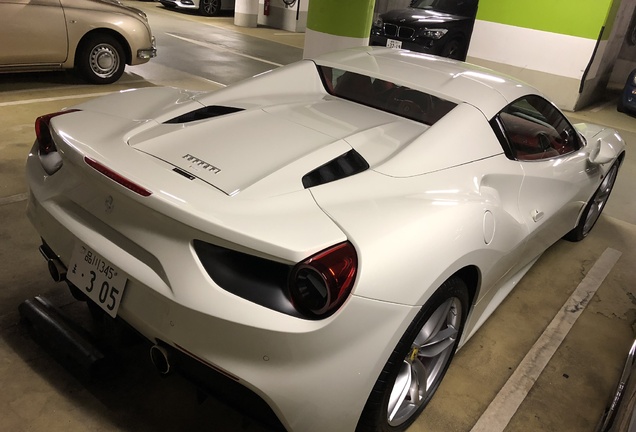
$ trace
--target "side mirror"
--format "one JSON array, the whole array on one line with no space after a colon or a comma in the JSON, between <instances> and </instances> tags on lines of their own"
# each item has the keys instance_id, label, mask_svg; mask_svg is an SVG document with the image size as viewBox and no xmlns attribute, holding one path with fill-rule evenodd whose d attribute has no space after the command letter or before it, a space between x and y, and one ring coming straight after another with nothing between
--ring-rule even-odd
<instances>
[{"instance_id":1,"label":"side mirror","mask_svg":"<svg viewBox=\"0 0 636 432\"><path fill-rule=\"evenodd\" d=\"M601 138L599 138L596 142L592 144L590 152L589 157L590 162L597 164L604 164L613 161L616 157L617 153L613 145L609 142Z\"/></svg>"}]
</instances>

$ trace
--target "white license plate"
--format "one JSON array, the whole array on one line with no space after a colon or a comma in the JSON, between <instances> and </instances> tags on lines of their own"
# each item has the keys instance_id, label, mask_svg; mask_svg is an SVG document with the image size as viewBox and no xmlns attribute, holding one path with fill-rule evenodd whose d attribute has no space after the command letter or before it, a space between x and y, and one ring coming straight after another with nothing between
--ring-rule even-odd
<instances>
[{"instance_id":1,"label":"white license plate","mask_svg":"<svg viewBox=\"0 0 636 432\"><path fill-rule=\"evenodd\" d=\"M69 265L67 275L67 279L112 317L116 316L127 280L127 275L114 266L109 262L86 246L80 243L76 243Z\"/></svg>"},{"instance_id":2,"label":"white license plate","mask_svg":"<svg viewBox=\"0 0 636 432\"><path fill-rule=\"evenodd\" d=\"M387 39L387 43L386 46L390 48L396 48L400 49L402 46L402 42L397 40Z\"/></svg>"}]
</instances>

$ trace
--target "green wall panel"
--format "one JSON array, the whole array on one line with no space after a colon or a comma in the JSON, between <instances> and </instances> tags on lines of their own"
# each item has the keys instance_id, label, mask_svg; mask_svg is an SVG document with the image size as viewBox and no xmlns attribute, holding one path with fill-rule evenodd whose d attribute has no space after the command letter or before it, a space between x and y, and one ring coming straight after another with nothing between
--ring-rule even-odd
<instances>
[{"instance_id":1,"label":"green wall panel","mask_svg":"<svg viewBox=\"0 0 636 432\"><path fill-rule=\"evenodd\" d=\"M364 38L369 37L374 8L375 4L375 0L311 0L309 4L307 23L307 27L312 30L339 36L344 36L358 38Z\"/></svg>"},{"instance_id":2,"label":"green wall panel","mask_svg":"<svg viewBox=\"0 0 636 432\"><path fill-rule=\"evenodd\" d=\"M601 29L606 22L613 1L609 0L479 0L477 19L520 27L597 40ZM617 4L621 0L614 0ZM609 19L613 22L614 16Z\"/></svg>"}]
</instances>

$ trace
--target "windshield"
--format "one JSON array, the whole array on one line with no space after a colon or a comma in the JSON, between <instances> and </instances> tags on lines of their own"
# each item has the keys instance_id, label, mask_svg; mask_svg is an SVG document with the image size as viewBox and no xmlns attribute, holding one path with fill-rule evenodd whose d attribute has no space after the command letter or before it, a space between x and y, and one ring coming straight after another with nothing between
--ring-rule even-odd
<instances>
[{"instance_id":1,"label":"windshield","mask_svg":"<svg viewBox=\"0 0 636 432\"><path fill-rule=\"evenodd\" d=\"M411 7L421 9L433 10L450 14L469 17L473 17L476 15L477 5L477 0L413 0L411 3Z\"/></svg>"}]
</instances>

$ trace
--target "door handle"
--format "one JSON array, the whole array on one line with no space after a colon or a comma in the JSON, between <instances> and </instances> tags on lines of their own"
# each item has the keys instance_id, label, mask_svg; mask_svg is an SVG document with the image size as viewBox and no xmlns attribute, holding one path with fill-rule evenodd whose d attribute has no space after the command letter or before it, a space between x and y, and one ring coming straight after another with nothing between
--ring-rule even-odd
<instances>
[{"instance_id":1,"label":"door handle","mask_svg":"<svg viewBox=\"0 0 636 432\"><path fill-rule=\"evenodd\" d=\"M535 210L532 211L532 218L534 222L538 222L540 220L544 217L544 213L541 211L535 209Z\"/></svg>"}]
</instances>

